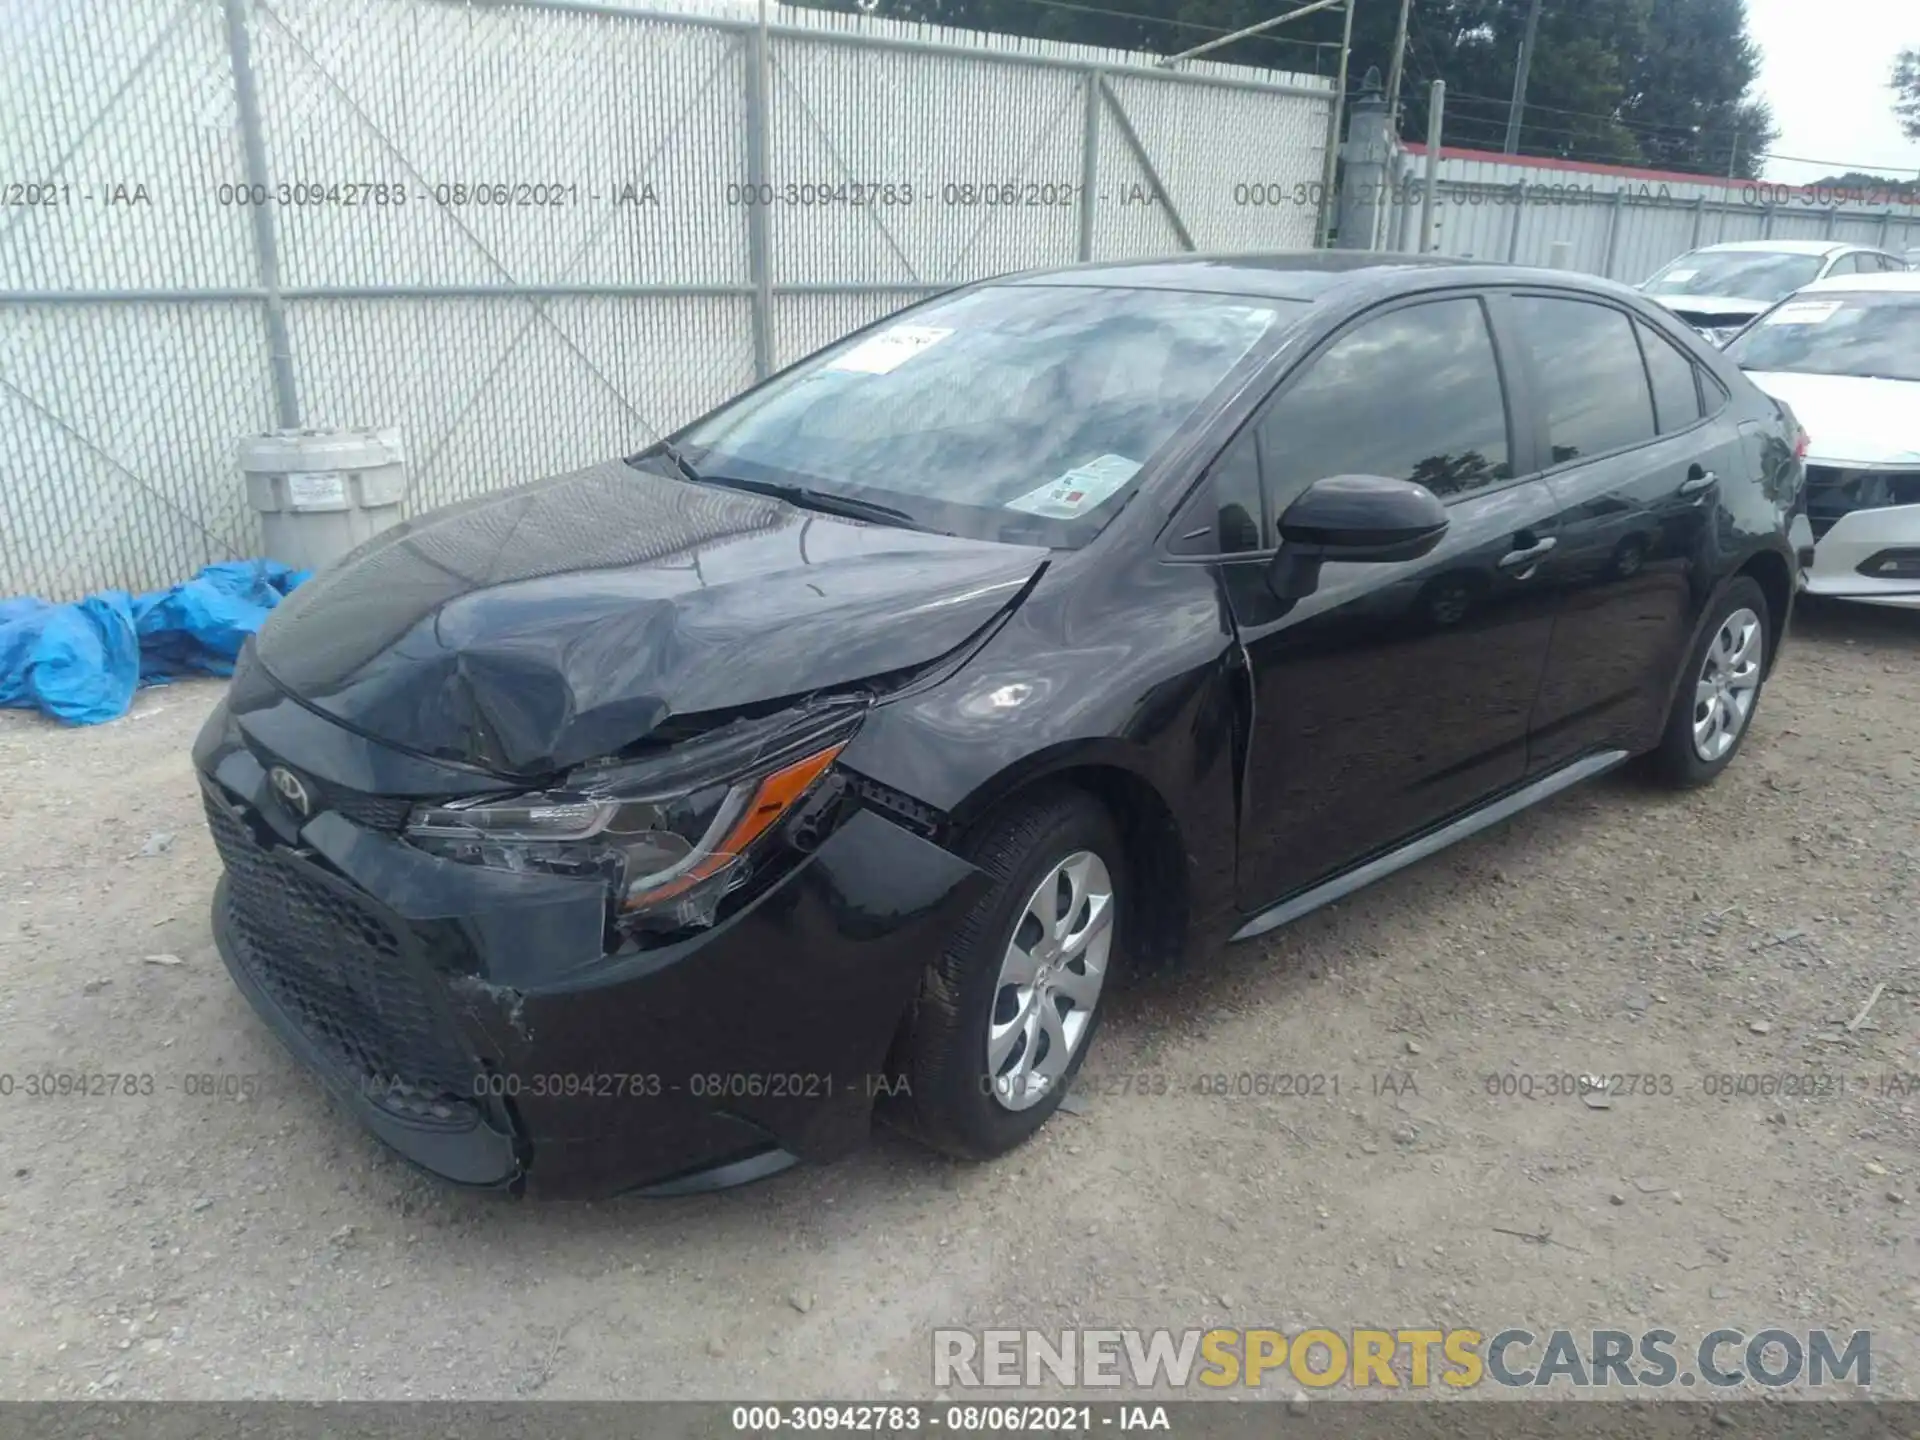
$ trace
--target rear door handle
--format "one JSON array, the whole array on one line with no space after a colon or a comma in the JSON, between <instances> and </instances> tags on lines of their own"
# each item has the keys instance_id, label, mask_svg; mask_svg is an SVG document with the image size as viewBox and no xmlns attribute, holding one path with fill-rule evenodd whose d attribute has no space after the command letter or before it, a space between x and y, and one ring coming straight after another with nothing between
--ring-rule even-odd
<instances>
[{"instance_id":1,"label":"rear door handle","mask_svg":"<svg viewBox=\"0 0 1920 1440\"><path fill-rule=\"evenodd\" d=\"M1696 466L1690 472L1688 477L1680 486L1678 492L1681 497L1691 497L1703 494L1718 484L1718 478L1716 472L1701 469Z\"/></svg>"},{"instance_id":2,"label":"rear door handle","mask_svg":"<svg viewBox=\"0 0 1920 1440\"><path fill-rule=\"evenodd\" d=\"M1539 563L1557 544L1556 538L1550 536L1539 540L1531 546L1509 552L1497 562L1501 569L1511 572L1526 572Z\"/></svg>"}]
</instances>

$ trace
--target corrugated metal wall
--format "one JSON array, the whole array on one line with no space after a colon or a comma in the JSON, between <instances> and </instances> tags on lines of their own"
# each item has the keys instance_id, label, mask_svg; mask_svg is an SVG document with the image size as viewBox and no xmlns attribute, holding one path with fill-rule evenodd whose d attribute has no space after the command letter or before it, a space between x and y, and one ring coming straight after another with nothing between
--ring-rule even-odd
<instances>
[{"instance_id":1,"label":"corrugated metal wall","mask_svg":"<svg viewBox=\"0 0 1920 1440\"><path fill-rule=\"evenodd\" d=\"M1920 245L1920 206L1866 203L1874 199L1758 182L1707 180L1601 167L1530 163L1512 157L1444 149L1439 163L1434 249L1446 255L1537 265L1553 263L1556 241L1571 245L1570 268L1637 285L1670 260L1699 246L1734 240L1832 238L1899 251ZM1420 147L1409 147L1398 158L1399 177L1384 232L1389 249L1418 249L1425 160Z\"/></svg>"},{"instance_id":2,"label":"corrugated metal wall","mask_svg":"<svg viewBox=\"0 0 1920 1440\"><path fill-rule=\"evenodd\" d=\"M412 511L639 447L778 366L934 289L1000 271L1100 257L1312 245L1315 209L1236 204L1243 181L1318 187L1332 95L1326 80L1190 62L1175 75L1138 56L781 8L763 66L753 11L736 0L686 0L701 13L670 14L564 0L7 0L0 8L0 182L31 182L0 213L0 594L156 586L260 545L235 466L235 441L293 418L313 426L399 425L410 450Z\"/></svg>"}]
</instances>

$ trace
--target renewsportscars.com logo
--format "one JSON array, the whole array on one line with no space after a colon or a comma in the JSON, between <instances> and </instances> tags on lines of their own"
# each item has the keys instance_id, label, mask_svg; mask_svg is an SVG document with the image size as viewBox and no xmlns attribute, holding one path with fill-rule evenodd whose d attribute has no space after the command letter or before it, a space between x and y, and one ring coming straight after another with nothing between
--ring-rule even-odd
<instances>
[{"instance_id":1,"label":"renewsportscars.com logo","mask_svg":"<svg viewBox=\"0 0 1920 1440\"><path fill-rule=\"evenodd\" d=\"M933 1383L936 1388L1151 1388L1296 1386L1322 1390L1345 1384L1356 1390L1465 1390L1491 1383L1505 1388L1658 1389L1871 1385L1871 1331L1717 1329L1688 1344L1671 1330L1556 1329L1542 1334L1515 1326L1492 1332L1460 1328L1351 1329L1305 1328L1290 1334L1274 1329L1151 1330L1087 1329L1058 1331L938 1329L933 1334Z\"/></svg>"}]
</instances>

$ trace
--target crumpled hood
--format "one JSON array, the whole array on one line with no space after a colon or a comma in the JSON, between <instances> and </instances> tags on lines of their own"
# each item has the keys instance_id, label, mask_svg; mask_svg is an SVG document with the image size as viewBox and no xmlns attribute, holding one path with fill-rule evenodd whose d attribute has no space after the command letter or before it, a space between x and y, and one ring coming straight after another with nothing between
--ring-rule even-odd
<instances>
[{"instance_id":1,"label":"crumpled hood","mask_svg":"<svg viewBox=\"0 0 1920 1440\"><path fill-rule=\"evenodd\" d=\"M278 683L310 706L369 736L420 753L518 776L548 773L631 746L672 716L724 711L838 686L931 661L962 644L1016 598L1048 558L1043 549L942 536L842 519L755 495L686 483L613 461L424 515L381 536L295 591L257 635L256 657Z\"/></svg>"},{"instance_id":2,"label":"crumpled hood","mask_svg":"<svg viewBox=\"0 0 1920 1440\"><path fill-rule=\"evenodd\" d=\"M1807 463L1832 466L1920 466L1920 381L1781 372L1748 372L1748 379L1769 394L1787 403L1811 437Z\"/></svg>"}]
</instances>

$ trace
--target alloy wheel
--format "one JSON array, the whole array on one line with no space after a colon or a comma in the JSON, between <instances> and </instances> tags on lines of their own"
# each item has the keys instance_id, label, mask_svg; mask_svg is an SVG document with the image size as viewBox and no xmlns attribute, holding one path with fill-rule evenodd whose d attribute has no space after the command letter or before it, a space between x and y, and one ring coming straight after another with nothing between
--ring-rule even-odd
<instances>
[{"instance_id":1,"label":"alloy wheel","mask_svg":"<svg viewBox=\"0 0 1920 1440\"><path fill-rule=\"evenodd\" d=\"M1761 619L1752 609L1742 607L1725 618L1707 649L1697 681L1693 717L1693 745L1698 758L1710 763L1721 759L1737 742L1751 714L1760 684L1765 643Z\"/></svg>"},{"instance_id":2,"label":"alloy wheel","mask_svg":"<svg viewBox=\"0 0 1920 1440\"><path fill-rule=\"evenodd\" d=\"M986 1041L987 1070L995 1099L1007 1110L1025 1110L1052 1094L1085 1038L1107 975L1116 902L1109 870L1098 854L1080 849L1060 860L1040 880L1017 919L1000 967Z\"/></svg>"}]
</instances>

